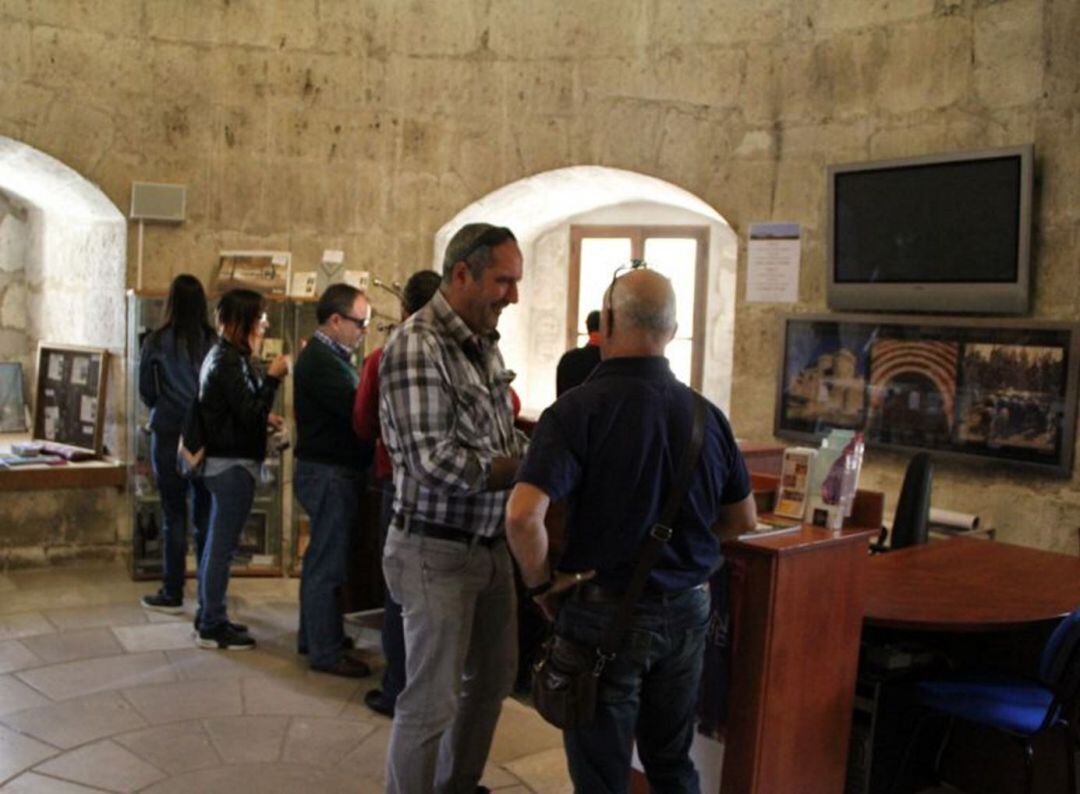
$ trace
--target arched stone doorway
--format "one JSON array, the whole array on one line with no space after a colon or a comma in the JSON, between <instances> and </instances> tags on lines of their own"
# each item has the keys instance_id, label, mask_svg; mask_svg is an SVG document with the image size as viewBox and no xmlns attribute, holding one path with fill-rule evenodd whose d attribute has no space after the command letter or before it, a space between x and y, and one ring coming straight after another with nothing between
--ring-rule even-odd
<instances>
[{"instance_id":1,"label":"arched stone doorway","mask_svg":"<svg viewBox=\"0 0 1080 794\"><path fill-rule=\"evenodd\" d=\"M126 258L126 220L100 189L63 163L18 141L0 135L0 360L22 362L28 406L34 381L35 357L38 341L109 349L113 354L109 371L104 442L111 454L122 456L125 445L123 426ZM125 495L114 488L13 491L5 493L3 515L4 536L0 542L0 568L35 566L68 559L93 558L113 559L129 537L124 509Z\"/></svg>"},{"instance_id":2,"label":"arched stone doorway","mask_svg":"<svg viewBox=\"0 0 1080 794\"><path fill-rule=\"evenodd\" d=\"M701 225L709 228L708 274L705 303L703 393L726 410L729 406L733 349L737 236L726 220L700 198L670 183L638 173L598 166L575 166L537 174L502 187L466 207L440 228L434 239L433 267L440 271L443 252L450 237L463 224L480 220L510 227L518 237L525 259L525 275L518 305L506 311L500 324L501 346L509 366L519 374L515 384L527 414L537 414L554 399L554 374L558 359L565 350L569 251L569 227L573 224L606 224Z\"/></svg>"},{"instance_id":3,"label":"arched stone doorway","mask_svg":"<svg viewBox=\"0 0 1080 794\"><path fill-rule=\"evenodd\" d=\"M116 453L122 448L116 434L123 394L124 299L126 274L126 219L98 187L61 162L25 144L0 135L0 359L23 362L27 385L33 383L34 355L39 341L107 348L116 354L110 374L110 414L107 418L106 443Z\"/></svg>"}]
</instances>

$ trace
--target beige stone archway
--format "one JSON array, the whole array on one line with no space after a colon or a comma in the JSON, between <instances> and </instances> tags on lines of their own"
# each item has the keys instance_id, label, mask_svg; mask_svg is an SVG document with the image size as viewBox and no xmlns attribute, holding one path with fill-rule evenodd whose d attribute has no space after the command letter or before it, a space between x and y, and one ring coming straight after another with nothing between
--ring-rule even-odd
<instances>
[{"instance_id":1,"label":"beige stone archway","mask_svg":"<svg viewBox=\"0 0 1080 794\"><path fill-rule=\"evenodd\" d=\"M481 220L510 227L517 235L526 260L525 276L520 292L520 303L505 312L500 328L503 351L509 366L519 373L515 383L527 415L536 415L554 399L554 371L559 357L564 352L569 246L568 226L573 223L607 223L683 225L693 223L710 227L703 393L726 410L729 406L734 335L737 236L726 220L702 199L669 182L634 172L599 166L581 165L539 173L504 186L464 208L440 228L434 239L433 267L440 271L444 249L452 234L464 224Z\"/></svg>"},{"instance_id":2,"label":"beige stone archway","mask_svg":"<svg viewBox=\"0 0 1080 794\"><path fill-rule=\"evenodd\" d=\"M110 453L122 456L126 445L123 431L126 256L126 219L98 187L66 165L24 143L0 135L0 360L23 362L28 405L34 380L35 354L38 341L105 348L114 354L109 370L104 442ZM53 560L88 557L113 558L129 536L123 507L125 495L113 488L9 492L4 495L4 537L0 547L0 568L43 564Z\"/></svg>"},{"instance_id":3,"label":"beige stone archway","mask_svg":"<svg viewBox=\"0 0 1080 794\"><path fill-rule=\"evenodd\" d=\"M124 343L124 298L126 271L126 219L98 187L61 162L19 141L0 136L0 193L4 193L7 211L0 219L4 244L0 269L12 281L21 270L24 283L26 335L32 347L40 340L122 350Z\"/></svg>"}]
</instances>

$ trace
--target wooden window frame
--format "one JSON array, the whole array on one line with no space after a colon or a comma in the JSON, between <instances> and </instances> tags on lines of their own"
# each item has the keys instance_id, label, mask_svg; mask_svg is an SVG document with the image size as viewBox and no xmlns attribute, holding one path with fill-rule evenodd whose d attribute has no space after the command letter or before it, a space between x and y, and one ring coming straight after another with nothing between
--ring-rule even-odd
<instances>
[{"instance_id":1,"label":"wooden window frame","mask_svg":"<svg viewBox=\"0 0 1080 794\"><path fill-rule=\"evenodd\" d=\"M631 242L631 258L644 259L645 240L652 238L691 238L697 241L696 251L694 301L691 341L691 388L701 390L705 347L706 301L708 277L709 227L684 225L570 225L570 255L567 298L566 349L576 347L579 325L578 306L580 293L581 241L585 238L629 238Z\"/></svg>"}]
</instances>

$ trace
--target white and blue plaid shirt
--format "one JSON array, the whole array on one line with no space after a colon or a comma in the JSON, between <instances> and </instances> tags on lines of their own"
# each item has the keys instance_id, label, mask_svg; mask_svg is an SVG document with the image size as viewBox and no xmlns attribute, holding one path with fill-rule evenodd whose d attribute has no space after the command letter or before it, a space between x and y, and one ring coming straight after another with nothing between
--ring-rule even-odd
<instances>
[{"instance_id":1,"label":"white and blue plaid shirt","mask_svg":"<svg viewBox=\"0 0 1080 794\"><path fill-rule=\"evenodd\" d=\"M317 329L313 332L313 337L318 339L322 342L341 358L347 362L351 362L353 357L353 351L344 345L331 338L321 330Z\"/></svg>"},{"instance_id":2,"label":"white and blue plaid shirt","mask_svg":"<svg viewBox=\"0 0 1080 794\"><path fill-rule=\"evenodd\" d=\"M509 385L515 374L506 368L496 343L497 333L489 339L474 333L449 305L440 291L429 304L401 324L388 339L379 367L381 428L383 439L393 464L394 515L445 525L488 537L503 534L508 491L485 490L493 458L521 456L525 451L526 437L515 429Z\"/></svg>"}]
</instances>

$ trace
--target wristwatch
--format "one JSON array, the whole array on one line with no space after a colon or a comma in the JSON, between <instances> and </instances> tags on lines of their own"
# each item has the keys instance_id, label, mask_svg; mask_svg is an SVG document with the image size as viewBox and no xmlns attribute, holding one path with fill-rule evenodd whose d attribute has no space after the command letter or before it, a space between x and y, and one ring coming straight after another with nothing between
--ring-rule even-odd
<instances>
[{"instance_id":1,"label":"wristwatch","mask_svg":"<svg viewBox=\"0 0 1080 794\"><path fill-rule=\"evenodd\" d=\"M526 587L526 594L531 598L536 598L545 594L553 587L554 582L552 578L551 578L534 587Z\"/></svg>"}]
</instances>

